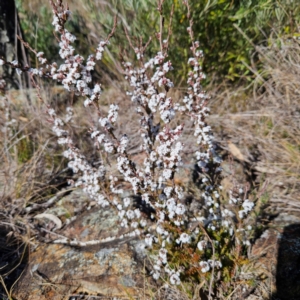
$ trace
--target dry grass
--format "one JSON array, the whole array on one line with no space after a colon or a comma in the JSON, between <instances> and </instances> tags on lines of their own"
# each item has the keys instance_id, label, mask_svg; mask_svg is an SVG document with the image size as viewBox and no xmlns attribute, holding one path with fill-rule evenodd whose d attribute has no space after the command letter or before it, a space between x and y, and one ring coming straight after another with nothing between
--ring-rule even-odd
<instances>
[{"instance_id":1,"label":"dry grass","mask_svg":"<svg viewBox=\"0 0 300 300\"><path fill-rule=\"evenodd\" d=\"M28 248L33 245L34 237L37 233L32 222L32 216L26 212L26 208L36 203L43 203L64 186L66 186L66 175L63 170L65 163L61 156L60 150L57 146L45 117L45 107L37 102L36 91L26 90L32 104L27 103L28 98L23 91L9 90L6 95L0 95L1 106L0 127L0 158L1 162L0 175L0 230L1 234L0 249L0 277L1 281L0 295L6 298L5 294L11 294L11 289L21 274L28 258ZM12 299L7 295L8 299Z\"/></svg>"},{"instance_id":2,"label":"dry grass","mask_svg":"<svg viewBox=\"0 0 300 300\"><path fill-rule=\"evenodd\" d=\"M271 46L257 49L264 64L263 70L257 76L253 86L253 93L248 96L243 88L233 90L223 85L213 91L213 110L214 114L210 117L210 121L218 135L218 140L224 148L250 172L254 181L259 184L267 180L267 190L270 194L270 201L273 210L287 210L295 213L300 211L300 180L300 104L299 100L300 94L300 85L299 81L300 69L300 40L292 39L271 40Z\"/></svg>"}]
</instances>

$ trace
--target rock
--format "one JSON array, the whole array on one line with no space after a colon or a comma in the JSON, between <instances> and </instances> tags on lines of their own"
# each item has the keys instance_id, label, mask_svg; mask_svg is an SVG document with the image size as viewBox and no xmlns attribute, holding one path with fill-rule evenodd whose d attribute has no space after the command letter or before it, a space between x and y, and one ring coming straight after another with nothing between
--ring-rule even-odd
<instances>
[{"instance_id":1,"label":"rock","mask_svg":"<svg viewBox=\"0 0 300 300\"><path fill-rule=\"evenodd\" d=\"M29 262L22 277L18 282L14 290L13 297L19 300L40 300L57 299L62 300L77 299L76 295L83 293L96 296L125 297L121 299L129 299L128 294L132 297L139 295L139 288L143 287L145 278L143 272L144 260L146 256L142 241L131 238L123 238L107 243L84 247L73 247L65 245L51 243L39 243L36 249L31 252ZM120 235L125 231L119 228L117 212L111 208L95 207L79 215L77 219L55 233L71 239L76 239L83 242L102 239L108 236ZM53 233L46 238L57 238ZM51 213L64 211L52 209ZM67 199L72 199L72 193ZM78 198L78 193L73 196ZM63 200L58 205L62 206Z\"/></svg>"}]
</instances>

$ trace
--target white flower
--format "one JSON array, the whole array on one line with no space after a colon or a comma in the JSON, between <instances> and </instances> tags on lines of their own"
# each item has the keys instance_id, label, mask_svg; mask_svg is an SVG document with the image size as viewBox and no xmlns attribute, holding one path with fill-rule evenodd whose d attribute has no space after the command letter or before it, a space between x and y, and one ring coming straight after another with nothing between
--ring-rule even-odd
<instances>
[{"instance_id":1,"label":"white flower","mask_svg":"<svg viewBox=\"0 0 300 300\"><path fill-rule=\"evenodd\" d=\"M156 280L158 280L160 277L160 273L158 272L154 272L152 275L152 277Z\"/></svg>"},{"instance_id":2,"label":"white flower","mask_svg":"<svg viewBox=\"0 0 300 300\"><path fill-rule=\"evenodd\" d=\"M249 201L247 198L242 205L244 209L246 212L250 212L253 208L254 207L254 203Z\"/></svg>"},{"instance_id":3,"label":"white flower","mask_svg":"<svg viewBox=\"0 0 300 300\"><path fill-rule=\"evenodd\" d=\"M105 138L105 134L100 134L97 138L98 143L101 144Z\"/></svg>"},{"instance_id":4,"label":"white flower","mask_svg":"<svg viewBox=\"0 0 300 300\"><path fill-rule=\"evenodd\" d=\"M120 219L124 219L122 218L124 217L126 212L123 210L122 210L118 212L118 215Z\"/></svg>"},{"instance_id":5,"label":"white flower","mask_svg":"<svg viewBox=\"0 0 300 300\"><path fill-rule=\"evenodd\" d=\"M141 219L143 220L140 220L140 225L141 227L145 227L147 225L147 221L145 219Z\"/></svg>"},{"instance_id":6,"label":"white flower","mask_svg":"<svg viewBox=\"0 0 300 300\"><path fill-rule=\"evenodd\" d=\"M86 107L90 105L93 101L91 99L87 98L84 102L84 106Z\"/></svg>"},{"instance_id":7,"label":"white flower","mask_svg":"<svg viewBox=\"0 0 300 300\"><path fill-rule=\"evenodd\" d=\"M159 217L159 221L162 221L160 222L164 221L165 217L165 213L161 211L161 212L158 213Z\"/></svg>"},{"instance_id":8,"label":"white flower","mask_svg":"<svg viewBox=\"0 0 300 300\"><path fill-rule=\"evenodd\" d=\"M215 264L218 268L222 268L222 263L220 261L216 261Z\"/></svg>"},{"instance_id":9,"label":"white flower","mask_svg":"<svg viewBox=\"0 0 300 300\"><path fill-rule=\"evenodd\" d=\"M94 93L100 93L101 91L101 85L100 84L96 84L93 90Z\"/></svg>"},{"instance_id":10,"label":"white flower","mask_svg":"<svg viewBox=\"0 0 300 300\"><path fill-rule=\"evenodd\" d=\"M108 119L106 118L101 118L100 117L99 122L103 128L104 127L108 124Z\"/></svg>"},{"instance_id":11,"label":"white flower","mask_svg":"<svg viewBox=\"0 0 300 300\"><path fill-rule=\"evenodd\" d=\"M172 190L173 192L173 187L166 187L164 190L165 195L168 197L170 197Z\"/></svg>"},{"instance_id":12,"label":"white flower","mask_svg":"<svg viewBox=\"0 0 300 300\"><path fill-rule=\"evenodd\" d=\"M172 170L168 169L164 169L163 172L163 174L164 178L169 179L171 178L172 174Z\"/></svg>"},{"instance_id":13,"label":"white flower","mask_svg":"<svg viewBox=\"0 0 300 300\"><path fill-rule=\"evenodd\" d=\"M243 244L247 246L250 246L251 245L250 241L246 240L248 241L243 241Z\"/></svg>"},{"instance_id":14,"label":"white flower","mask_svg":"<svg viewBox=\"0 0 300 300\"><path fill-rule=\"evenodd\" d=\"M165 248L161 248L159 251L159 256L162 260L162 261L164 264L167 263L167 250Z\"/></svg>"},{"instance_id":15,"label":"white flower","mask_svg":"<svg viewBox=\"0 0 300 300\"><path fill-rule=\"evenodd\" d=\"M65 38L72 43L73 42L76 40L76 37L69 32L65 29Z\"/></svg>"},{"instance_id":16,"label":"white flower","mask_svg":"<svg viewBox=\"0 0 300 300\"><path fill-rule=\"evenodd\" d=\"M135 209L134 211L136 218L138 218L139 219L141 215L141 213L139 209Z\"/></svg>"},{"instance_id":17,"label":"white flower","mask_svg":"<svg viewBox=\"0 0 300 300\"><path fill-rule=\"evenodd\" d=\"M157 159L157 153L154 151L152 151L149 156L149 159L152 161L156 161Z\"/></svg>"},{"instance_id":18,"label":"white flower","mask_svg":"<svg viewBox=\"0 0 300 300\"><path fill-rule=\"evenodd\" d=\"M126 148L128 144L129 140L127 136L128 135L123 135L120 140L120 144Z\"/></svg>"},{"instance_id":19,"label":"white flower","mask_svg":"<svg viewBox=\"0 0 300 300\"><path fill-rule=\"evenodd\" d=\"M203 251L205 248L207 243L205 242L207 241L201 240L203 241L199 241L197 245L198 249L201 251Z\"/></svg>"},{"instance_id":20,"label":"white flower","mask_svg":"<svg viewBox=\"0 0 300 300\"><path fill-rule=\"evenodd\" d=\"M51 116L55 116L56 114L54 109L50 108L49 110L48 108L48 114Z\"/></svg>"},{"instance_id":21,"label":"white flower","mask_svg":"<svg viewBox=\"0 0 300 300\"><path fill-rule=\"evenodd\" d=\"M239 217L242 218L246 215L253 209L254 205L254 203L249 201L247 198L243 203L242 206L244 209L239 211Z\"/></svg>"},{"instance_id":22,"label":"white flower","mask_svg":"<svg viewBox=\"0 0 300 300\"><path fill-rule=\"evenodd\" d=\"M172 211L176 209L176 203L174 198L169 198L171 199L168 199L166 203L167 205L168 210L171 211Z\"/></svg>"},{"instance_id":23,"label":"white flower","mask_svg":"<svg viewBox=\"0 0 300 300\"><path fill-rule=\"evenodd\" d=\"M189 243L190 241L190 236L186 233L182 233L180 236L179 241L183 243Z\"/></svg>"},{"instance_id":24,"label":"white flower","mask_svg":"<svg viewBox=\"0 0 300 300\"><path fill-rule=\"evenodd\" d=\"M204 273L208 272L210 269L209 263L204 261L201 261L199 264L201 268L201 271Z\"/></svg>"},{"instance_id":25,"label":"white flower","mask_svg":"<svg viewBox=\"0 0 300 300\"><path fill-rule=\"evenodd\" d=\"M180 278L178 274L176 273L175 273L171 275L170 278L170 283L173 285L179 285L181 281L180 282Z\"/></svg>"},{"instance_id":26,"label":"white flower","mask_svg":"<svg viewBox=\"0 0 300 300\"><path fill-rule=\"evenodd\" d=\"M116 105L112 104L111 106L110 104L110 108L107 119L112 123L115 123L117 119L118 115L118 111L119 109L118 105ZM103 127L102 123L101 124Z\"/></svg>"},{"instance_id":27,"label":"white flower","mask_svg":"<svg viewBox=\"0 0 300 300\"><path fill-rule=\"evenodd\" d=\"M213 192L216 198L219 198L220 196L218 192L216 191Z\"/></svg>"},{"instance_id":28,"label":"white flower","mask_svg":"<svg viewBox=\"0 0 300 300\"><path fill-rule=\"evenodd\" d=\"M184 205L180 203L178 205L177 203L176 209L175 211L177 215L183 215L185 213L186 209Z\"/></svg>"},{"instance_id":29,"label":"white flower","mask_svg":"<svg viewBox=\"0 0 300 300\"><path fill-rule=\"evenodd\" d=\"M153 236L149 234L147 234L145 238L145 242L147 246L148 245L150 247L152 247L153 240Z\"/></svg>"},{"instance_id":30,"label":"white flower","mask_svg":"<svg viewBox=\"0 0 300 300\"><path fill-rule=\"evenodd\" d=\"M68 137L66 138L59 138L58 140L58 144L71 144L72 142L72 140Z\"/></svg>"},{"instance_id":31,"label":"white flower","mask_svg":"<svg viewBox=\"0 0 300 300\"><path fill-rule=\"evenodd\" d=\"M126 215L128 218L129 219L133 219L135 216L134 212L132 210L128 210L126 213Z\"/></svg>"},{"instance_id":32,"label":"white flower","mask_svg":"<svg viewBox=\"0 0 300 300\"><path fill-rule=\"evenodd\" d=\"M132 222L131 225L131 227L136 228L138 227L138 222Z\"/></svg>"},{"instance_id":33,"label":"white flower","mask_svg":"<svg viewBox=\"0 0 300 300\"><path fill-rule=\"evenodd\" d=\"M124 207L128 207L130 204L130 198L125 198L123 199L124 205Z\"/></svg>"},{"instance_id":34,"label":"white flower","mask_svg":"<svg viewBox=\"0 0 300 300\"><path fill-rule=\"evenodd\" d=\"M114 151L114 148L112 143L111 142L107 142L105 143L104 144L104 148L106 152L111 153Z\"/></svg>"}]
</instances>

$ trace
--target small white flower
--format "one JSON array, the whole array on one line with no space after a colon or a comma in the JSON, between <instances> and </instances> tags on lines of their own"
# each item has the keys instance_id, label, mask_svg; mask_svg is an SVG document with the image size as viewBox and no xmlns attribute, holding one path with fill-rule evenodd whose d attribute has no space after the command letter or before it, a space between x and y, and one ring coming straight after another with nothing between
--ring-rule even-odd
<instances>
[{"instance_id":1,"label":"small white flower","mask_svg":"<svg viewBox=\"0 0 300 300\"><path fill-rule=\"evenodd\" d=\"M138 222L132 222L131 225L131 227L136 228L138 227Z\"/></svg>"},{"instance_id":2,"label":"small white flower","mask_svg":"<svg viewBox=\"0 0 300 300\"><path fill-rule=\"evenodd\" d=\"M164 168L163 173L164 178L169 179L170 179L172 175L172 171L169 169L165 169Z\"/></svg>"},{"instance_id":3,"label":"small white flower","mask_svg":"<svg viewBox=\"0 0 300 300\"><path fill-rule=\"evenodd\" d=\"M141 227L145 227L147 225L147 221L145 219L141 219L143 220L140 220L140 225Z\"/></svg>"},{"instance_id":4,"label":"small white flower","mask_svg":"<svg viewBox=\"0 0 300 300\"><path fill-rule=\"evenodd\" d=\"M254 203L249 201L247 198L242 205L244 209L246 212L250 212L253 208L254 207Z\"/></svg>"},{"instance_id":5,"label":"small white flower","mask_svg":"<svg viewBox=\"0 0 300 300\"><path fill-rule=\"evenodd\" d=\"M165 195L168 197L170 197L172 190L173 192L173 187L166 187L164 190Z\"/></svg>"},{"instance_id":6,"label":"small white flower","mask_svg":"<svg viewBox=\"0 0 300 300\"><path fill-rule=\"evenodd\" d=\"M128 210L126 213L126 215L128 218L129 219L133 219L135 216L134 212L132 210Z\"/></svg>"},{"instance_id":7,"label":"small white flower","mask_svg":"<svg viewBox=\"0 0 300 300\"><path fill-rule=\"evenodd\" d=\"M130 204L130 198L125 198L123 199L124 205L124 207L128 207Z\"/></svg>"},{"instance_id":8,"label":"small white flower","mask_svg":"<svg viewBox=\"0 0 300 300\"><path fill-rule=\"evenodd\" d=\"M94 93L100 93L101 91L101 85L100 84L96 84L93 90Z\"/></svg>"},{"instance_id":9,"label":"small white flower","mask_svg":"<svg viewBox=\"0 0 300 300\"><path fill-rule=\"evenodd\" d=\"M185 213L186 209L184 205L180 203L178 205L177 203L176 209L175 211L177 215L183 215Z\"/></svg>"},{"instance_id":10,"label":"small white flower","mask_svg":"<svg viewBox=\"0 0 300 300\"><path fill-rule=\"evenodd\" d=\"M247 246L250 246L251 245L250 241L246 240L248 241L243 241L243 244Z\"/></svg>"},{"instance_id":11,"label":"small white flower","mask_svg":"<svg viewBox=\"0 0 300 300\"><path fill-rule=\"evenodd\" d=\"M212 267L222 268L222 263L219 261L208 260L208 264Z\"/></svg>"},{"instance_id":12,"label":"small white flower","mask_svg":"<svg viewBox=\"0 0 300 300\"><path fill-rule=\"evenodd\" d=\"M104 127L109 123L107 118L100 118L99 120L99 124L100 123L102 127Z\"/></svg>"},{"instance_id":13,"label":"small white flower","mask_svg":"<svg viewBox=\"0 0 300 300\"><path fill-rule=\"evenodd\" d=\"M148 245L150 247L152 247L153 240L153 236L149 234L147 234L145 238L145 242L147 246Z\"/></svg>"},{"instance_id":14,"label":"small white flower","mask_svg":"<svg viewBox=\"0 0 300 300\"><path fill-rule=\"evenodd\" d=\"M189 243L190 241L190 236L186 233L182 233L180 236L179 241L183 243Z\"/></svg>"},{"instance_id":15,"label":"small white flower","mask_svg":"<svg viewBox=\"0 0 300 300\"><path fill-rule=\"evenodd\" d=\"M102 134L98 136L97 139L98 143L100 144L104 141L105 137L105 136L106 135Z\"/></svg>"},{"instance_id":16,"label":"small white flower","mask_svg":"<svg viewBox=\"0 0 300 300\"><path fill-rule=\"evenodd\" d=\"M159 251L159 256L162 260L162 261L164 264L167 263L167 250L165 248L161 248Z\"/></svg>"},{"instance_id":17,"label":"small white flower","mask_svg":"<svg viewBox=\"0 0 300 300\"><path fill-rule=\"evenodd\" d=\"M175 273L171 275L170 278L170 283L173 285L179 285L181 281L180 282L180 278L178 274L176 273Z\"/></svg>"},{"instance_id":18,"label":"small white flower","mask_svg":"<svg viewBox=\"0 0 300 300\"><path fill-rule=\"evenodd\" d=\"M118 212L119 218L122 219L124 218L122 217L124 217L126 212L123 210L122 210Z\"/></svg>"},{"instance_id":19,"label":"small white flower","mask_svg":"<svg viewBox=\"0 0 300 300\"><path fill-rule=\"evenodd\" d=\"M201 240L203 241L199 241L197 245L198 249L201 251L203 251L205 248L207 243L205 242L207 241Z\"/></svg>"},{"instance_id":20,"label":"small white flower","mask_svg":"<svg viewBox=\"0 0 300 300\"><path fill-rule=\"evenodd\" d=\"M91 99L87 98L84 102L84 106L86 107L90 105L93 101Z\"/></svg>"},{"instance_id":21,"label":"small white flower","mask_svg":"<svg viewBox=\"0 0 300 300\"><path fill-rule=\"evenodd\" d=\"M141 213L139 209L135 209L134 212L137 219L139 219L141 215Z\"/></svg>"},{"instance_id":22,"label":"small white flower","mask_svg":"<svg viewBox=\"0 0 300 300\"><path fill-rule=\"evenodd\" d=\"M111 153L114 151L114 148L112 143L111 142L107 142L105 143L104 144L104 148L106 152Z\"/></svg>"},{"instance_id":23,"label":"small white flower","mask_svg":"<svg viewBox=\"0 0 300 300\"><path fill-rule=\"evenodd\" d=\"M156 280L158 280L160 277L160 273L158 272L154 272L152 275L152 277Z\"/></svg>"},{"instance_id":24,"label":"small white flower","mask_svg":"<svg viewBox=\"0 0 300 300\"><path fill-rule=\"evenodd\" d=\"M201 261L199 264L201 268L201 271L204 273L208 272L210 269L209 263L204 261Z\"/></svg>"}]
</instances>

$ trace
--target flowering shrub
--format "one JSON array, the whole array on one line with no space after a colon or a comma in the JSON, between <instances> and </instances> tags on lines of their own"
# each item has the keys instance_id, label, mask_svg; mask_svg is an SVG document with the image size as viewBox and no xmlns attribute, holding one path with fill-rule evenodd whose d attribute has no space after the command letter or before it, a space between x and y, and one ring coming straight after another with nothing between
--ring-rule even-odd
<instances>
[{"instance_id":1,"label":"flowering shrub","mask_svg":"<svg viewBox=\"0 0 300 300\"><path fill-rule=\"evenodd\" d=\"M244 228L243 220L255 205L247 199L248 190L238 187L229 192L228 201L220 183L222 176L221 159L217 152L211 128L206 122L209 111L208 105L209 97L202 88L201 82L205 77L201 68L202 52L199 48L199 42L194 40L191 20L187 30L191 40L191 56L187 62L190 68L187 81L188 87L187 93L182 100L177 101L170 96L170 91L174 86L168 75L172 70L172 64L168 59L168 46L171 29L165 35L163 31L162 0L158 4L158 9L161 15L161 31L157 34L160 44L160 49L154 58L145 59L147 47L141 44L134 47L127 33L128 41L136 54L136 64L123 60L124 75L131 89L126 93L134 105L139 122L142 142L140 148L145 156L143 163L138 165L128 153L129 137L125 132L118 137L115 132L115 126L118 122L119 106L113 103L106 115L101 108L101 84L93 82L91 73L94 69L96 62L100 60L113 34L116 24L107 38L99 43L96 53L91 55L86 59L75 52L73 44L76 39L65 27L71 13L60 0L55 3L51 0L54 17L52 22L59 39L59 53L64 63L51 62L41 53L27 46L35 53L41 68L31 68L20 65L17 61L8 62L1 58L0 64L8 64L20 71L30 72L33 81L35 76L47 78L62 84L66 90L83 97L83 105L87 108L96 110L99 116L99 125L90 129L90 136L103 159L97 167L92 166L75 145L67 128L66 124L72 121L73 107L67 107L65 118L60 118L52 107L47 106L47 112L52 123L52 130L58 138L58 143L67 147L63 154L69 161L69 168L80 175L76 181L70 183L83 189L100 207L113 206L118 212L121 226L128 229L126 235L143 237L147 248L152 249L153 261L152 277L156 279L165 278L173 285L178 285L182 281L192 280L199 282L206 278L211 295L213 283L224 278L215 272L232 268L233 258L229 256L232 248L238 246L241 250L242 244L248 244L247 233L250 227ZM176 180L183 165L183 157L186 151L183 136L186 124L177 122L176 115L180 115L181 119L191 123L193 130L193 138L197 148L194 154L199 177L197 187L200 192L200 197L193 195L192 201L187 201L187 191ZM142 205L138 207L134 205L132 197L123 197L124 189L129 184L133 196L138 197ZM61 239L55 242L79 245L79 241L69 241ZM187 0L183 1L187 9L189 18L189 6ZM113 240L113 236L104 241Z\"/></svg>"}]
</instances>

